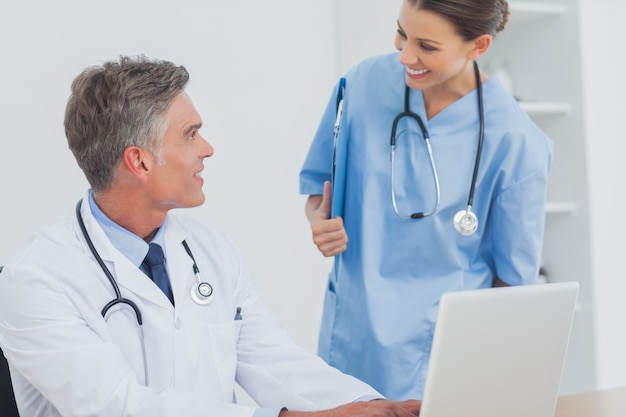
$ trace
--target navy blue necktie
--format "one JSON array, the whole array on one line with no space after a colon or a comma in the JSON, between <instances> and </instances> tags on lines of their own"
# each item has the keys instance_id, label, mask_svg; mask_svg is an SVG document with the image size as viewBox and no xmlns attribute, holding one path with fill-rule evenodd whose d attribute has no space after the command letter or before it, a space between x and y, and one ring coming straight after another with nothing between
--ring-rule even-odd
<instances>
[{"instance_id":1,"label":"navy blue necktie","mask_svg":"<svg viewBox=\"0 0 626 417\"><path fill-rule=\"evenodd\" d=\"M164 254L162 249L158 244L150 243L149 246L149 250L142 264L142 269L164 293L174 305L173 293L172 292L168 275L164 264L165 260Z\"/></svg>"}]
</instances>

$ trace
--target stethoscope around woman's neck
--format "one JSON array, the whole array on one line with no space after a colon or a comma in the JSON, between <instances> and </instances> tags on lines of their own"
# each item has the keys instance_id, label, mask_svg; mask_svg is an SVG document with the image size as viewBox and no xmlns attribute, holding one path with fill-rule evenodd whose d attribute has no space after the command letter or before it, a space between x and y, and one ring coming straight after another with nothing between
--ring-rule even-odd
<instances>
[{"instance_id":1,"label":"stethoscope around woman's neck","mask_svg":"<svg viewBox=\"0 0 626 417\"><path fill-rule=\"evenodd\" d=\"M429 137L428 132L420 116L411 111L409 105L409 98L410 88L406 85L404 97L404 111L398 114L393 121L391 135L391 192L392 204L395 212L400 218L409 219L419 219L434 214L438 211L440 203L440 186ZM395 156L396 134L399 122L404 117L408 117L416 121L420 128L426 145L435 182L436 196L435 206L431 211L417 212L407 215L401 215L398 209L395 194ZM478 229L478 219L472 209L474 194L482 151L484 136L484 111L481 76L477 63L473 63L477 89L479 120L479 131L478 144L467 204L467 209L457 212L453 220L455 229L462 235L471 235Z\"/></svg>"}]
</instances>

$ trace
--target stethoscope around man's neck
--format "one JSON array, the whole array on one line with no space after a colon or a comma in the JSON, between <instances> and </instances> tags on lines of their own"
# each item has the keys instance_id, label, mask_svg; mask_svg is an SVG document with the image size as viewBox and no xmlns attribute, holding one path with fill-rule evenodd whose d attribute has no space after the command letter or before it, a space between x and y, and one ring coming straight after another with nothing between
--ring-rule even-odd
<instances>
[{"instance_id":1,"label":"stethoscope around man's neck","mask_svg":"<svg viewBox=\"0 0 626 417\"><path fill-rule=\"evenodd\" d=\"M90 250L104 273L108 279L115 293L115 298L108 302L102 309L101 314L104 318L111 308L119 304L125 304L132 308L136 316L137 322L141 327L143 322L141 312L136 303L122 296L118 283L96 249L87 231L81 212L82 199L76 204L76 215L80 228ZM201 279L200 272L194 257L187 243L183 239L182 244L193 263L192 267L197 281L190 287L190 296L193 301L200 305L206 305L211 303L214 298L214 294L213 287L207 282Z\"/></svg>"},{"instance_id":2,"label":"stethoscope around man's neck","mask_svg":"<svg viewBox=\"0 0 626 417\"><path fill-rule=\"evenodd\" d=\"M406 85L404 97L404 111L398 114L393 121L391 135L391 192L392 204L395 212L400 218L411 219L419 219L434 214L438 211L440 203L440 186L429 137L428 132L423 122L419 116L411 111L409 105L409 98L410 88ZM397 205L395 191L395 156L396 134L399 122L404 117L409 117L416 121L420 128L426 145L434 178L436 191L436 201L435 206L431 211L417 212L413 213L407 216L400 214ZM474 194L482 151L484 136L484 111L481 76L477 63L473 62L477 88L479 119L479 138L467 205L467 209L457 212L453 220L455 229L462 235L471 235L478 229L478 219L472 209Z\"/></svg>"},{"instance_id":3,"label":"stethoscope around man's neck","mask_svg":"<svg viewBox=\"0 0 626 417\"><path fill-rule=\"evenodd\" d=\"M146 386L149 384L146 348L143 331L143 320L141 311L135 302L122 296L119 286L115 278L104 262L102 258L96 249L87 231L81 212L82 199L76 204L76 215L80 228L90 250L104 273L107 277L115 293L115 298L110 301L102 308L101 313L102 317L107 321L107 314L115 305L127 305L132 309L136 317L139 329L142 352L145 382ZM188 254L193 262L193 270L197 281L191 286L190 291L191 299L199 305L206 305L212 302L214 298L213 288L208 282L202 281L196 261L187 243L183 239L182 244Z\"/></svg>"}]
</instances>

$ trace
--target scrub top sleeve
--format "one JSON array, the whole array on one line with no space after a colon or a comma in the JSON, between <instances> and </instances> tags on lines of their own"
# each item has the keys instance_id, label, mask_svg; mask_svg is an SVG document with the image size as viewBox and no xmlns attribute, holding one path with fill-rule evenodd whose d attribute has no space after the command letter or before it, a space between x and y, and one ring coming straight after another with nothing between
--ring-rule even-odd
<instances>
[{"instance_id":1,"label":"scrub top sleeve","mask_svg":"<svg viewBox=\"0 0 626 417\"><path fill-rule=\"evenodd\" d=\"M331 180L334 133L334 126L336 119L336 113L337 107L336 98L339 84L336 84L331 95L315 135L300 173L300 194L309 195L323 195L323 182Z\"/></svg>"},{"instance_id":2,"label":"scrub top sleeve","mask_svg":"<svg viewBox=\"0 0 626 417\"><path fill-rule=\"evenodd\" d=\"M541 171L521 181L504 191L496 200L492 216L492 244L497 276L508 285L523 285L535 283L540 266L545 222L545 205L547 185L547 172Z\"/></svg>"}]
</instances>

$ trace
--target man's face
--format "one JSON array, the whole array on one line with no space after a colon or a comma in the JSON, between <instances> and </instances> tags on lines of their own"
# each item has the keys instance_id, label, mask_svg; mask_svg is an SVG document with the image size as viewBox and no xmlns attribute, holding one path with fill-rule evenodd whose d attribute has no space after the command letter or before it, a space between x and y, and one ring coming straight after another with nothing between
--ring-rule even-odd
<instances>
[{"instance_id":1,"label":"man's face","mask_svg":"<svg viewBox=\"0 0 626 417\"><path fill-rule=\"evenodd\" d=\"M204 167L203 159L211 156L214 151L213 147L200 135L199 130L202 125L202 121L191 100L185 92L181 92L175 99L165 117L167 129L163 138L161 150L162 159L164 163L153 167L149 182L154 205L165 210L169 210L173 208L184 208L200 206L206 200L202 188L204 181L200 174Z\"/></svg>"}]
</instances>

